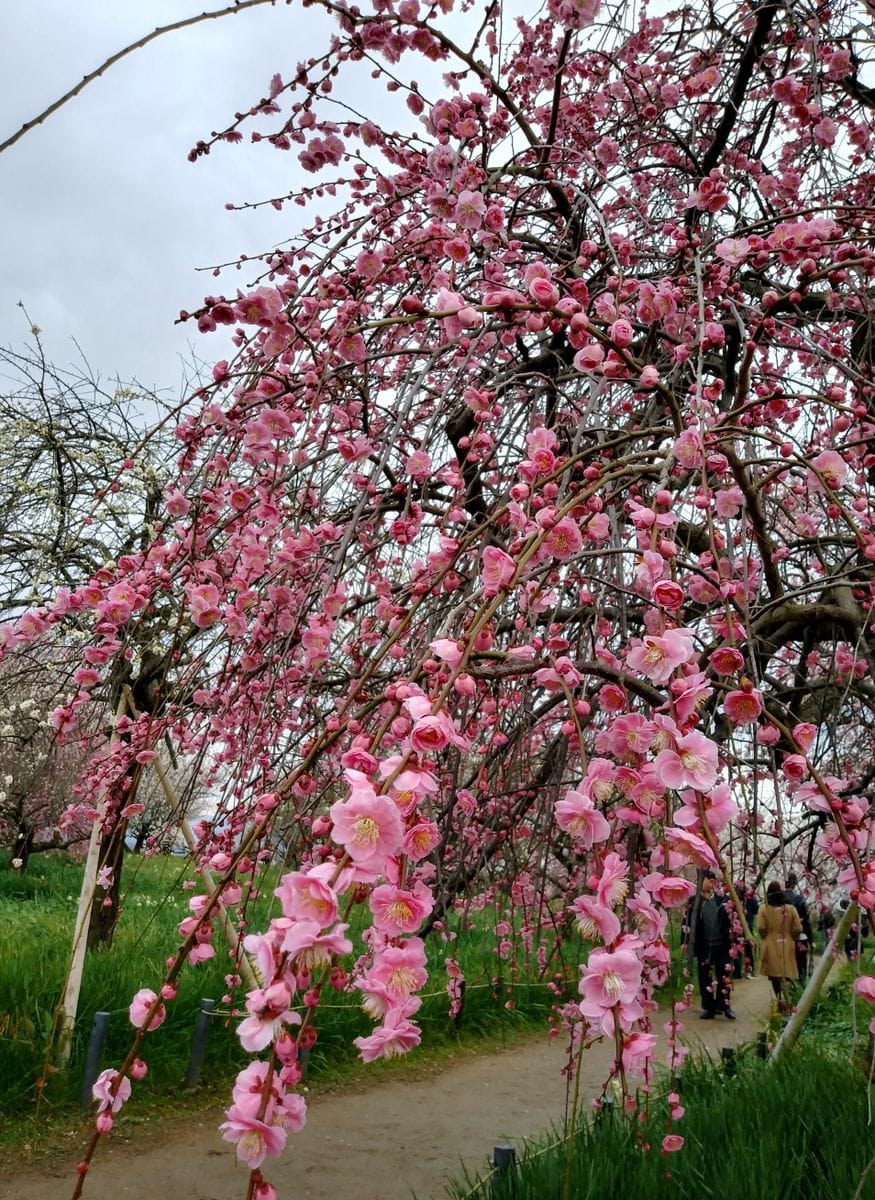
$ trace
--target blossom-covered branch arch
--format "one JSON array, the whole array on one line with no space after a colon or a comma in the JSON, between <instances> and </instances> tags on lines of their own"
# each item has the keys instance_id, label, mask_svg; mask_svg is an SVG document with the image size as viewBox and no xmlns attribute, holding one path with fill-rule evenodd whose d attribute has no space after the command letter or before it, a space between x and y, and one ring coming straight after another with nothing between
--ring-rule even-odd
<instances>
[{"instance_id":1,"label":"blossom-covered branch arch","mask_svg":"<svg viewBox=\"0 0 875 1200\"><path fill-rule=\"evenodd\" d=\"M281 915L246 943L264 983L248 993L240 1037L263 1057L239 1078L224 1131L251 1169L249 1196L273 1196L260 1170L304 1119L297 1051L315 1038L320 990L350 953L350 906L366 905L369 931L351 977L378 1026L359 1046L366 1060L417 1044L415 1017L425 969L419 932L503 863L529 939L541 936L531 912L574 923L595 946L583 967L578 1014L592 1035L616 1038L618 1072L648 1068L653 989L666 977L666 914L690 895L689 865L734 873L728 831L756 842L809 812L823 816L821 843L840 880L866 908L875 905L875 866L870 861L873 447L871 114L859 87L864 55L856 4L716 6L708 23L691 10L633 21L633 6L556 2L509 32L495 3L473 25L450 6L379 0L370 11L323 1L338 28L325 52L272 79L268 97L191 155L251 135L297 158L318 181L286 199L323 208L298 240L263 257L263 274L246 292L210 296L192 317L203 332L229 325L240 353L220 364L179 427L179 466L156 538L91 585L25 616L4 635L11 646L69 618L93 618L92 678L57 717L73 736L78 708L97 693L138 625L161 607L170 648L159 694L100 769L110 793L134 756L146 763L160 737L203 759L223 802L199 852L219 881L196 907L200 930L281 833L299 859L278 890ZM332 93L364 66L408 107L410 131L386 130ZM411 78L409 60L440 68L442 96ZM138 1048L162 1001L157 990L138 1018ZM189 921L163 999L196 941ZM526 906L526 898L549 882L550 905Z\"/></svg>"}]
</instances>

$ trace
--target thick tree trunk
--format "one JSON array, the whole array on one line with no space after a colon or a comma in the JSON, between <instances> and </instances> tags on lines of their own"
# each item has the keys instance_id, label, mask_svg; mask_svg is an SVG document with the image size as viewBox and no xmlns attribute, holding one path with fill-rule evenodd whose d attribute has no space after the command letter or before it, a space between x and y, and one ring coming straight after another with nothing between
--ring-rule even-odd
<instances>
[{"instance_id":1,"label":"thick tree trunk","mask_svg":"<svg viewBox=\"0 0 875 1200\"><path fill-rule=\"evenodd\" d=\"M148 823L142 823L139 827L136 834L134 844L131 851L136 854L140 854L153 828Z\"/></svg>"},{"instance_id":2,"label":"thick tree trunk","mask_svg":"<svg viewBox=\"0 0 875 1200\"><path fill-rule=\"evenodd\" d=\"M13 870L19 873L23 873L27 870L30 856L32 852L35 836L34 830L24 820L19 821L17 836L13 845L10 865Z\"/></svg>"},{"instance_id":3,"label":"thick tree trunk","mask_svg":"<svg viewBox=\"0 0 875 1200\"><path fill-rule=\"evenodd\" d=\"M87 937L87 949L92 950L98 946L111 946L118 918L118 908L125 851L125 834L127 822L121 818L110 835L101 842L98 871L105 867L112 871L112 884L107 888L97 886L91 912Z\"/></svg>"}]
</instances>

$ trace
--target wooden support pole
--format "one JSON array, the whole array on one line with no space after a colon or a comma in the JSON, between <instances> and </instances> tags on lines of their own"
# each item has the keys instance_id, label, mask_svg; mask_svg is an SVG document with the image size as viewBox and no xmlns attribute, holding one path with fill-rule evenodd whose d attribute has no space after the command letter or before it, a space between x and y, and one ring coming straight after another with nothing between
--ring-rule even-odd
<instances>
[{"instance_id":1,"label":"wooden support pole","mask_svg":"<svg viewBox=\"0 0 875 1200\"><path fill-rule=\"evenodd\" d=\"M257 965L243 949L239 935L225 907L220 902L215 911L215 918L226 939L229 946L237 956L241 977L249 990L264 986ZM174 788L157 755L152 764L170 807L176 819L186 845L193 854L197 851L197 842L190 824L182 814L182 806ZM216 881L213 872L205 866L199 869L208 889L212 892L216 887Z\"/></svg>"},{"instance_id":2,"label":"wooden support pole","mask_svg":"<svg viewBox=\"0 0 875 1200\"><path fill-rule=\"evenodd\" d=\"M84 868L70 955L63 995L56 1014L56 1026L59 1030L57 1062L62 1068L68 1064L71 1056L73 1035L78 1009L87 945L87 932L95 893L103 826L106 815L106 793L103 789L96 805L97 813L92 826ZM114 751L118 741L117 726L128 705L124 693L119 701L113 723L113 730L110 742L110 755Z\"/></svg>"},{"instance_id":3,"label":"wooden support pole","mask_svg":"<svg viewBox=\"0 0 875 1200\"><path fill-rule=\"evenodd\" d=\"M792 1016L787 1023L771 1055L771 1063L775 1063L790 1049L797 1039L804 1023L827 978L837 953L841 948L850 929L859 912L857 905L850 902L837 925L827 947L814 970Z\"/></svg>"}]
</instances>

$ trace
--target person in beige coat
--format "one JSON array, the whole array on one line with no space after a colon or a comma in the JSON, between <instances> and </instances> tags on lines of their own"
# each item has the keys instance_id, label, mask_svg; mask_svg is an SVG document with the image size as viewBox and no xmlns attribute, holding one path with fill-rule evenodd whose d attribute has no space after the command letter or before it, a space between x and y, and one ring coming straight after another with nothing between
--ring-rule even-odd
<instances>
[{"instance_id":1,"label":"person in beige coat","mask_svg":"<svg viewBox=\"0 0 875 1200\"><path fill-rule=\"evenodd\" d=\"M774 880L767 887L767 903L758 910L756 925L761 939L761 972L769 977L781 1011L785 1011L786 1005L783 994L786 981L799 979L796 955L796 942L803 929L797 908L786 900L782 884Z\"/></svg>"}]
</instances>

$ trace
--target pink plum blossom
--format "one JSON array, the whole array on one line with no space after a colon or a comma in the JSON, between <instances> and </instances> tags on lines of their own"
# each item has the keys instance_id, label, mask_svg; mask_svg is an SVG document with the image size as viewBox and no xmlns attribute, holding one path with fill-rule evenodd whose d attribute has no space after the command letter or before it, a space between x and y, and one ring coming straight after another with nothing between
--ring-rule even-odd
<instances>
[{"instance_id":1,"label":"pink plum blossom","mask_svg":"<svg viewBox=\"0 0 875 1200\"><path fill-rule=\"evenodd\" d=\"M482 192L469 190L462 190L457 197L453 215L456 223L463 229L478 229L482 224L486 209L486 205Z\"/></svg>"},{"instance_id":2,"label":"pink plum blossom","mask_svg":"<svg viewBox=\"0 0 875 1200\"><path fill-rule=\"evenodd\" d=\"M548 0L548 11L551 17L558 23L570 29L581 29L593 23L599 11L601 0Z\"/></svg>"},{"instance_id":3,"label":"pink plum blossom","mask_svg":"<svg viewBox=\"0 0 875 1200\"><path fill-rule=\"evenodd\" d=\"M332 837L358 863L364 866L378 866L389 856L398 853L403 839L403 828L397 806L386 796L375 794L372 788L359 786L347 801L339 801L332 805L329 812L333 824Z\"/></svg>"},{"instance_id":4,"label":"pink plum blossom","mask_svg":"<svg viewBox=\"0 0 875 1200\"><path fill-rule=\"evenodd\" d=\"M407 1053L411 1049L418 1045L421 1039L421 1033L417 1026L408 1019L408 1009L403 1005L386 1013L382 1025L376 1027L370 1035L354 1039L354 1045L359 1049L362 1062L370 1062Z\"/></svg>"},{"instance_id":5,"label":"pink plum blossom","mask_svg":"<svg viewBox=\"0 0 875 1200\"><path fill-rule=\"evenodd\" d=\"M113 1069L105 1069L100 1073L92 1086L92 1098L98 1102L98 1112L110 1111L116 1114L130 1097L132 1088L130 1078L122 1077L113 1095L112 1090L119 1073Z\"/></svg>"},{"instance_id":6,"label":"pink plum blossom","mask_svg":"<svg viewBox=\"0 0 875 1200\"><path fill-rule=\"evenodd\" d=\"M654 1054L657 1042L656 1034L637 1032L623 1037L622 1060L624 1068L627 1072L638 1074L645 1073Z\"/></svg>"},{"instance_id":7,"label":"pink plum blossom","mask_svg":"<svg viewBox=\"0 0 875 1200\"><path fill-rule=\"evenodd\" d=\"M659 875L649 877L645 881L652 896L664 907L681 907L695 892L695 885L682 877Z\"/></svg>"},{"instance_id":8,"label":"pink plum blossom","mask_svg":"<svg viewBox=\"0 0 875 1200\"><path fill-rule=\"evenodd\" d=\"M369 905L373 915L375 928L391 936L407 933L414 933L431 912L434 904L433 896L425 886L417 882L412 890L404 889L387 884L382 885L374 889L369 898Z\"/></svg>"},{"instance_id":9,"label":"pink plum blossom","mask_svg":"<svg viewBox=\"0 0 875 1200\"><path fill-rule=\"evenodd\" d=\"M586 849L590 849L594 843L604 841L609 837L610 827L604 816L598 811L590 798L579 791L569 790L562 799L555 803L555 815L558 826Z\"/></svg>"},{"instance_id":10,"label":"pink plum blossom","mask_svg":"<svg viewBox=\"0 0 875 1200\"><path fill-rule=\"evenodd\" d=\"M297 921L288 928L282 942L282 951L288 955L298 971L309 971L327 965L333 958L350 952L353 944L345 935L347 924L338 924L330 934L323 934L319 923L307 921Z\"/></svg>"},{"instance_id":11,"label":"pink plum blossom","mask_svg":"<svg viewBox=\"0 0 875 1200\"><path fill-rule=\"evenodd\" d=\"M583 539L576 523L569 517L564 517L550 528L544 540L544 544L554 558L561 562L565 562L572 558L581 548L583 544Z\"/></svg>"},{"instance_id":12,"label":"pink plum blossom","mask_svg":"<svg viewBox=\"0 0 875 1200\"><path fill-rule=\"evenodd\" d=\"M227 1120L220 1127L224 1140L236 1144L237 1159L252 1169L258 1168L266 1157L277 1157L283 1152L287 1138L287 1130L283 1126L267 1124L256 1116L243 1112L233 1104L226 1112Z\"/></svg>"},{"instance_id":13,"label":"pink plum blossom","mask_svg":"<svg viewBox=\"0 0 875 1200\"><path fill-rule=\"evenodd\" d=\"M579 1007L583 1016L601 1027L603 1033L613 1034L615 1027L615 1008L623 1027L627 1027L643 1013L637 998L641 986L643 965L639 958L630 950L610 951L595 949L589 953L586 965L582 969L579 989L584 998Z\"/></svg>"},{"instance_id":14,"label":"pink plum blossom","mask_svg":"<svg viewBox=\"0 0 875 1200\"><path fill-rule=\"evenodd\" d=\"M581 935L588 941L602 940L609 947L619 936L621 931L620 921L611 908L590 897L582 896L573 901L569 910L574 916Z\"/></svg>"},{"instance_id":15,"label":"pink plum blossom","mask_svg":"<svg viewBox=\"0 0 875 1200\"><path fill-rule=\"evenodd\" d=\"M481 579L485 597L493 596L509 585L514 576L516 569L516 564L510 556L496 546L488 546L483 550L481 558Z\"/></svg>"},{"instance_id":16,"label":"pink plum blossom","mask_svg":"<svg viewBox=\"0 0 875 1200\"><path fill-rule=\"evenodd\" d=\"M282 877L280 884L274 893L280 901L284 915L296 919L314 921L324 928L336 921L338 916L338 903L336 894L328 884L311 875L301 872L292 872Z\"/></svg>"},{"instance_id":17,"label":"pink plum blossom","mask_svg":"<svg viewBox=\"0 0 875 1200\"><path fill-rule=\"evenodd\" d=\"M667 579L659 579L652 587L651 595L654 602L669 611L675 611L683 606L686 597L683 589L675 581Z\"/></svg>"},{"instance_id":18,"label":"pink plum blossom","mask_svg":"<svg viewBox=\"0 0 875 1200\"><path fill-rule=\"evenodd\" d=\"M716 857L707 842L701 837L686 830L669 828L664 835L670 849L683 861L689 862L698 867L714 870L718 867Z\"/></svg>"},{"instance_id":19,"label":"pink plum blossom","mask_svg":"<svg viewBox=\"0 0 875 1200\"><path fill-rule=\"evenodd\" d=\"M671 629L660 635L648 635L639 643L631 647L626 656L627 665L630 669L638 672L657 684L666 683L674 671L693 656L692 631L685 629Z\"/></svg>"},{"instance_id":20,"label":"pink plum blossom","mask_svg":"<svg viewBox=\"0 0 875 1200\"><path fill-rule=\"evenodd\" d=\"M853 987L856 992L870 1003L875 1004L875 976L866 976L860 976L854 980Z\"/></svg>"},{"instance_id":21,"label":"pink plum blossom","mask_svg":"<svg viewBox=\"0 0 875 1200\"><path fill-rule=\"evenodd\" d=\"M748 690L732 690L724 697L724 711L731 722L735 725L743 725L755 723L763 709L761 694L758 689L752 688Z\"/></svg>"},{"instance_id":22,"label":"pink plum blossom","mask_svg":"<svg viewBox=\"0 0 875 1200\"><path fill-rule=\"evenodd\" d=\"M419 752L426 753L450 743L463 750L468 749L469 743L458 731L453 721L445 711L432 712L431 702L424 695L414 695L404 700L404 707L413 719L414 723L411 741ZM425 784L421 785L427 790L434 790Z\"/></svg>"},{"instance_id":23,"label":"pink plum blossom","mask_svg":"<svg viewBox=\"0 0 875 1200\"><path fill-rule=\"evenodd\" d=\"M435 655L444 661L453 669L459 665L463 656L463 652L457 641L450 639L438 639L429 643L429 647Z\"/></svg>"},{"instance_id":24,"label":"pink plum blossom","mask_svg":"<svg viewBox=\"0 0 875 1200\"><path fill-rule=\"evenodd\" d=\"M406 829L402 845L402 853L414 862L418 862L429 855L441 841L441 833L436 823L432 821L422 821Z\"/></svg>"},{"instance_id":25,"label":"pink plum blossom","mask_svg":"<svg viewBox=\"0 0 875 1200\"><path fill-rule=\"evenodd\" d=\"M792 731L794 739L802 751L806 752L810 750L814 744L817 736L817 728L813 723L799 723L794 726Z\"/></svg>"},{"instance_id":26,"label":"pink plum blossom","mask_svg":"<svg viewBox=\"0 0 875 1200\"><path fill-rule=\"evenodd\" d=\"M726 263L734 267L740 266L748 256L750 248L750 242L748 238L725 238L716 244L715 249L716 254Z\"/></svg>"},{"instance_id":27,"label":"pink plum blossom","mask_svg":"<svg viewBox=\"0 0 875 1200\"><path fill-rule=\"evenodd\" d=\"M129 1019L135 1028L146 1028L149 1032L156 1029L164 1022L166 1015L166 1010L163 1004L158 1004L150 1019L149 1013L158 1000L157 994L149 988L139 989L135 995L129 1008Z\"/></svg>"},{"instance_id":28,"label":"pink plum blossom","mask_svg":"<svg viewBox=\"0 0 875 1200\"><path fill-rule=\"evenodd\" d=\"M824 485L834 492L841 489L847 480L848 472L847 464L841 454L834 450L825 450L811 460L811 465L818 474L811 473L810 485L814 491L822 490Z\"/></svg>"},{"instance_id":29,"label":"pink plum blossom","mask_svg":"<svg viewBox=\"0 0 875 1200\"><path fill-rule=\"evenodd\" d=\"M381 984L396 1004L424 986L427 980L426 957L422 940L417 937L411 937L395 945L388 946L375 956L374 963L366 975L367 982Z\"/></svg>"},{"instance_id":30,"label":"pink plum blossom","mask_svg":"<svg viewBox=\"0 0 875 1200\"><path fill-rule=\"evenodd\" d=\"M611 851L606 855L602 864L596 888L596 896L599 903L604 906L612 909L623 903L628 893L629 866L617 853Z\"/></svg>"},{"instance_id":31,"label":"pink plum blossom","mask_svg":"<svg viewBox=\"0 0 875 1200\"><path fill-rule=\"evenodd\" d=\"M284 1024L301 1024L300 1014L290 1011L291 990L286 980L276 980L265 988L256 988L247 995L246 1008L250 1015L237 1026L237 1034L243 1048L249 1052L259 1052L268 1046L280 1032Z\"/></svg>"},{"instance_id":32,"label":"pink plum blossom","mask_svg":"<svg viewBox=\"0 0 875 1200\"><path fill-rule=\"evenodd\" d=\"M656 775L665 787L676 789L684 787L693 787L699 790L706 790L715 784L718 773L718 750L716 744L703 734L693 731L677 739L676 749L665 749L658 754L653 764Z\"/></svg>"},{"instance_id":33,"label":"pink plum blossom","mask_svg":"<svg viewBox=\"0 0 875 1200\"><path fill-rule=\"evenodd\" d=\"M801 785L796 792L796 799L814 811L829 813L832 811L832 802L837 802L839 793L847 788L847 782L843 779L830 775L821 776L823 787L815 780Z\"/></svg>"}]
</instances>

